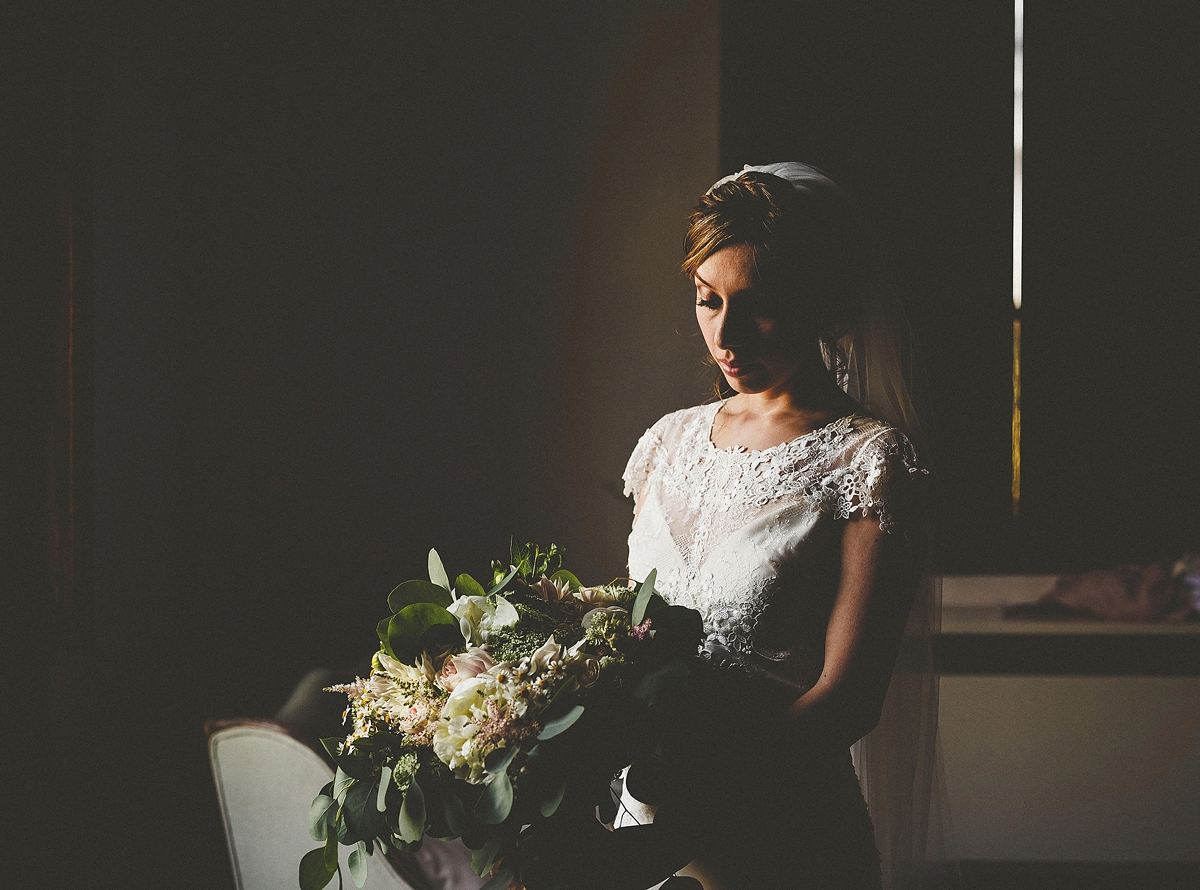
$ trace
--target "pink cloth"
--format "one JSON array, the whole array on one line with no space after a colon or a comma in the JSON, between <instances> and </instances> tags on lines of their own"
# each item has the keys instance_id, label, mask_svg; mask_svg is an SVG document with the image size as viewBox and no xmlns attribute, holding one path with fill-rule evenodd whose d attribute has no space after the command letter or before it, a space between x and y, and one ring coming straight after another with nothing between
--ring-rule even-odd
<instances>
[{"instance_id":1,"label":"pink cloth","mask_svg":"<svg viewBox=\"0 0 1200 890\"><path fill-rule=\"evenodd\" d=\"M1147 566L1125 565L1116 568L1060 577L1052 589L1034 603L1005 606L1002 610L1007 617L1055 617L1074 614L1119 621L1179 621L1196 620L1200 615L1197 610L1191 578L1180 570L1171 575L1159 563Z\"/></svg>"}]
</instances>

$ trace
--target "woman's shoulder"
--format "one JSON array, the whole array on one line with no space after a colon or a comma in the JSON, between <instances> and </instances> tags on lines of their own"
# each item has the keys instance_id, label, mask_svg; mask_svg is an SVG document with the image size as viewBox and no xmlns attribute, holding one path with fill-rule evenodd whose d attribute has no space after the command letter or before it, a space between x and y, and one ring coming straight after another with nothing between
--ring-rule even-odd
<instances>
[{"instance_id":1,"label":"woman's shoulder","mask_svg":"<svg viewBox=\"0 0 1200 890\"><path fill-rule=\"evenodd\" d=\"M630 457L623 475L626 495L635 494L639 491L656 467L660 466L669 455L677 450L680 444L687 436L698 437L702 435L707 437L708 430L719 403L707 403L670 412L660 418L641 435Z\"/></svg>"},{"instance_id":2,"label":"woman's shoulder","mask_svg":"<svg viewBox=\"0 0 1200 890\"><path fill-rule=\"evenodd\" d=\"M711 422L713 416L720 406L720 402L710 402L675 410L664 415L648 428L647 433L654 432L660 434L673 429L680 429L702 420L706 419Z\"/></svg>"},{"instance_id":3,"label":"woman's shoulder","mask_svg":"<svg viewBox=\"0 0 1200 890\"><path fill-rule=\"evenodd\" d=\"M846 518L856 515L875 515L885 531L895 528L897 513L907 512L906 507L911 497L911 480L928 475L910 438L895 426L865 414L856 414L847 419L844 435L840 437L837 446L839 452L831 464L838 483L834 488L837 514Z\"/></svg>"},{"instance_id":4,"label":"woman's shoulder","mask_svg":"<svg viewBox=\"0 0 1200 890\"><path fill-rule=\"evenodd\" d=\"M919 463L914 445L909 437L896 426L864 413L856 413L846 418L847 436L843 439L846 449L855 454L882 456L898 456L915 465Z\"/></svg>"}]
</instances>

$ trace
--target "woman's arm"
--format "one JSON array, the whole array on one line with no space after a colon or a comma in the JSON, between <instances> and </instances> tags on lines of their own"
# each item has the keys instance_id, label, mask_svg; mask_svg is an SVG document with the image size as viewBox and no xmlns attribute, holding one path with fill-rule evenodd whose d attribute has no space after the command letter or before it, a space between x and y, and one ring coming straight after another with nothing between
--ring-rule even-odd
<instances>
[{"instance_id":1,"label":"woman's arm","mask_svg":"<svg viewBox=\"0 0 1200 890\"><path fill-rule=\"evenodd\" d=\"M883 532L877 517L869 515L848 519L843 530L840 581L826 631L823 669L816 683L790 705L788 710L797 729L807 736L833 740L848 746L871 730L878 720L915 592L917 576L901 534Z\"/></svg>"}]
</instances>

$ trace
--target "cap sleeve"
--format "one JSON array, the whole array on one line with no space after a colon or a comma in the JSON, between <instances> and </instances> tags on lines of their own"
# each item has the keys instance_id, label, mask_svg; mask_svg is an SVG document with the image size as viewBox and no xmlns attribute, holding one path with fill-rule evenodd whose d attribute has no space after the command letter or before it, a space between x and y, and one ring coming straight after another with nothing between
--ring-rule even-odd
<instances>
[{"instance_id":1,"label":"cap sleeve","mask_svg":"<svg viewBox=\"0 0 1200 890\"><path fill-rule=\"evenodd\" d=\"M903 529L914 519L916 480L928 473L921 467L911 441L901 431L889 426L882 426L864 439L850 456L841 476L837 500L837 514L843 518L872 516L878 519L881 529L890 534Z\"/></svg>"},{"instance_id":2,"label":"cap sleeve","mask_svg":"<svg viewBox=\"0 0 1200 890\"><path fill-rule=\"evenodd\" d=\"M640 503L641 496L652 471L657 464L662 448L661 421L645 431L639 439L628 461L622 476L624 483L624 496L634 496L635 503Z\"/></svg>"}]
</instances>

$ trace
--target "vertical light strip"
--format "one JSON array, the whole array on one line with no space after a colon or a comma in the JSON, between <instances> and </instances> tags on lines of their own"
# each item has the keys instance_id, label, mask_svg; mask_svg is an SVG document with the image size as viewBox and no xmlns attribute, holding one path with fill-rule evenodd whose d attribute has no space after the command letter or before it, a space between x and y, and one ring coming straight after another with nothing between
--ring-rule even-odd
<instances>
[{"instance_id":1,"label":"vertical light strip","mask_svg":"<svg viewBox=\"0 0 1200 890\"><path fill-rule=\"evenodd\" d=\"M1020 449L1021 429L1021 319L1013 318L1013 362L1012 385L1013 391L1012 422L1012 512L1014 517L1019 515L1021 487L1021 453Z\"/></svg>"},{"instance_id":2,"label":"vertical light strip","mask_svg":"<svg viewBox=\"0 0 1200 890\"><path fill-rule=\"evenodd\" d=\"M1020 511L1021 479L1021 330L1020 311L1022 307L1022 164L1023 132L1023 0L1015 0L1014 106L1014 176L1013 199L1013 301L1014 308L1012 381L1013 393L1011 439L1012 480L1011 491L1013 517L1018 516Z\"/></svg>"}]
</instances>

